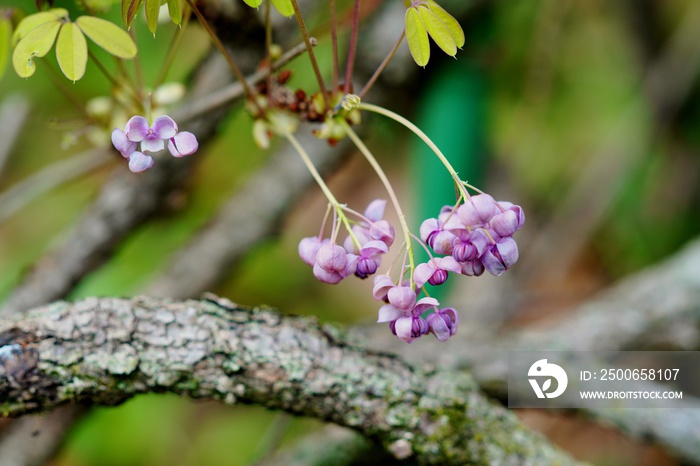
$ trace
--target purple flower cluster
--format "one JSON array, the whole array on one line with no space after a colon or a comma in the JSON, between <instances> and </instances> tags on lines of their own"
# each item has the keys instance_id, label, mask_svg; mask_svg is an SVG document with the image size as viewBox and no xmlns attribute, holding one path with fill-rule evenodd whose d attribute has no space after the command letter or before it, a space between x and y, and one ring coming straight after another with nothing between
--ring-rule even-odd
<instances>
[{"instance_id":1,"label":"purple flower cluster","mask_svg":"<svg viewBox=\"0 0 700 466\"><path fill-rule=\"evenodd\" d=\"M523 226L525 219L524 213L521 207L508 202L496 202L489 194L479 194L470 197L455 210L451 205L443 207L438 217L425 220L420 229L421 238L435 253L448 256L434 260L436 270L432 275L428 275L432 269L424 266L419 273L420 265L416 269L416 275L432 284L441 279L442 275L438 275L439 271L451 271L471 276L481 275L486 270L496 276L500 276L518 260L518 247L512 235Z\"/></svg>"},{"instance_id":2,"label":"purple flower cluster","mask_svg":"<svg viewBox=\"0 0 700 466\"><path fill-rule=\"evenodd\" d=\"M298 250L301 258L308 264L312 266L315 277L320 281L331 284L336 284L345 278L354 274L363 279L375 273L381 262L381 255L386 253L394 240L394 229L387 221L382 219L386 204L386 200L375 200L369 204L360 221L352 227L352 235L345 240L343 246L339 246L330 238L322 238L322 235L304 238L300 241Z\"/></svg>"},{"instance_id":3,"label":"purple flower cluster","mask_svg":"<svg viewBox=\"0 0 700 466\"><path fill-rule=\"evenodd\" d=\"M129 169L136 174L142 172L154 165L154 159L146 153L155 153L164 149L166 140L168 149L174 157L182 157L193 154L198 148L198 142L194 134L186 131L179 132L176 122L168 116L163 116L156 118L151 127L143 116L134 116L127 123L123 131L115 127L112 133L112 142L114 146L129 162Z\"/></svg>"},{"instance_id":4,"label":"purple flower cluster","mask_svg":"<svg viewBox=\"0 0 700 466\"><path fill-rule=\"evenodd\" d=\"M417 292L420 288L414 289L410 286L396 285L388 275L380 275L374 278L373 296L377 301L382 300L387 303L379 309L378 323L389 322L391 331L400 339L408 343L428 333L433 333L439 341L445 341L455 334L458 326L458 316L456 310L452 308L438 309L439 303L435 298L429 297L417 298ZM423 313L434 311L423 319Z\"/></svg>"},{"instance_id":5,"label":"purple flower cluster","mask_svg":"<svg viewBox=\"0 0 700 466\"><path fill-rule=\"evenodd\" d=\"M488 194L479 194L470 197L457 207L444 206L437 218L425 220L420 229L421 240L436 253L427 262L417 265L413 271L411 281L404 281L404 273L395 281L388 275L375 276L373 294L376 300L386 302L379 310L378 322L389 322L391 331L400 339L409 343L430 332L440 341L446 341L457 332L459 317L455 308L440 308L438 300L426 295L425 284L438 285L445 283L450 273L472 276L481 275L485 269L497 276L501 275L518 260L518 249L512 235L523 226L525 218L522 208L509 202L497 202ZM360 222L352 227L352 235L345 240L343 247L336 245L334 240L317 237L304 238L299 245L299 253L303 260L313 267L315 276L321 281L335 284L353 273L362 279L375 273L381 262L381 256L394 241L394 228L382 218L386 202L377 199L370 204ZM420 292L425 292L426 296L419 299Z\"/></svg>"}]
</instances>

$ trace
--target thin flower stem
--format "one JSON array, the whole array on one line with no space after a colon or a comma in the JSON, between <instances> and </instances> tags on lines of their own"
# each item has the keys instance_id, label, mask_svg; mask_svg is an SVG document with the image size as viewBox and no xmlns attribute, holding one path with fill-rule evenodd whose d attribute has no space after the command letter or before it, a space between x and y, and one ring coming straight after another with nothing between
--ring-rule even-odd
<instances>
[{"instance_id":1,"label":"thin flower stem","mask_svg":"<svg viewBox=\"0 0 700 466\"><path fill-rule=\"evenodd\" d=\"M305 42L315 75L319 85L319 89L322 94L324 100L326 111L331 110L331 104L329 96L314 53L309 34L305 25L297 0L291 0L300 31Z\"/></svg>"},{"instance_id":2,"label":"thin flower stem","mask_svg":"<svg viewBox=\"0 0 700 466\"><path fill-rule=\"evenodd\" d=\"M338 216L341 220L357 249L361 249L361 246L358 240L352 231L351 226L346 215L344 214L342 206L336 199L322 178L305 150L294 136L294 135L288 132L285 136L290 142L300 156L309 171L319 186L329 202L333 207Z\"/></svg>"},{"instance_id":3,"label":"thin flower stem","mask_svg":"<svg viewBox=\"0 0 700 466\"><path fill-rule=\"evenodd\" d=\"M145 83L143 75L143 69L140 54L136 54L133 61L134 73L136 81L137 94L140 99L144 99L146 94L145 87ZM135 27L131 27L128 32L132 39L135 44L136 42Z\"/></svg>"},{"instance_id":4,"label":"thin flower stem","mask_svg":"<svg viewBox=\"0 0 700 466\"><path fill-rule=\"evenodd\" d=\"M133 89L127 86L120 84L109 72L94 54L93 52L88 49L88 55L90 59L115 88L122 89L126 92L133 103L139 111L143 109L143 103L133 91ZM116 61L121 68L124 65L120 58ZM125 80L128 80L129 78L125 71L122 70Z\"/></svg>"},{"instance_id":5,"label":"thin flower stem","mask_svg":"<svg viewBox=\"0 0 700 466\"><path fill-rule=\"evenodd\" d=\"M353 22L349 47L346 69L344 88L344 94L349 94L351 89L352 76L355 59L357 44L357 39L359 27L359 10L360 0L355 0L353 14Z\"/></svg>"},{"instance_id":6,"label":"thin flower stem","mask_svg":"<svg viewBox=\"0 0 700 466\"><path fill-rule=\"evenodd\" d=\"M169 47L167 55L161 67L153 87L155 89L161 85L166 79L175 58L186 29L189 23L190 15L190 11L188 5L185 5L183 9L183 19L182 24L178 27L173 36Z\"/></svg>"},{"instance_id":7,"label":"thin flower stem","mask_svg":"<svg viewBox=\"0 0 700 466\"><path fill-rule=\"evenodd\" d=\"M402 42L405 35L405 31L402 31L401 35L389 53L384 59L372 76L358 94L362 99L375 83L378 78L381 74L386 68L388 64L395 54L399 47Z\"/></svg>"},{"instance_id":8,"label":"thin flower stem","mask_svg":"<svg viewBox=\"0 0 700 466\"><path fill-rule=\"evenodd\" d=\"M360 103L357 108L380 114L389 118L401 124L410 130L425 142L435 154L447 169L465 199L469 199L470 197L457 173L445 156L436 145L426 134L410 121L398 114L384 108L372 104Z\"/></svg>"},{"instance_id":9,"label":"thin flower stem","mask_svg":"<svg viewBox=\"0 0 700 466\"><path fill-rule=\"evenodd\" d=\"M196 6L192 0L185 0L197 17L200 23L205 29L219 51L226 60L230 68L243 87L245 95L246 95L256 108L260 115L264 115L264 112L255 98L255 93L246 80L242 72L236 63L233 57L225 47L219 38L213 30L206 19L201 12Z\"/></svg>"},{"instance_id":10,"label":"thin flower stem","mask_svg":"<svg viewBox=\"0 0 700 466\"><path fill-rule=\"evenodd\" d=\"M332 75L332 86L333 92L337 92L339 81L339 63L338 48L337 29L336 6L336 0L330 0L330 11L331 31L332 53L333 66Z\"/></svg>"},{"instance_id":11,"label":"thin flower stem","mask_svg":"<svg viewBox=\"0 0 700 466\"><path fill-rule=\"evenodd\" d=\"M415 266L411 241L410 230L407 224L406 219L394 190L388 178L376 159L363 142L346 121L340 119L340 123L348 136L360 151L375 171L383 184L397 213L403 233L409 260L411 284L413 281L413 273Z\"/></svg>"}]
</instances>

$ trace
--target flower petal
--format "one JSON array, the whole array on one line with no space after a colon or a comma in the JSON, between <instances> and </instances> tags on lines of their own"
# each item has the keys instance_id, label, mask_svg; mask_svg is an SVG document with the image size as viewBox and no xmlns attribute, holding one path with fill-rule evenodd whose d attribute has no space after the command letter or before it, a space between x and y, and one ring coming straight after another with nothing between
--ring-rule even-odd
<instances>
[{"instance_id":1,"label":"flower petal","mask_svg":"<svg viewBox=\"0 0 700 466\"><path fill-rule=\"evenodd\" d=\"M139 142L145 139L150 132L150 128L147 121L144 117L140 116L133 116L127 123L125 127L125 132L128 139L134 142Z\"/></svg>"},{"instance_id":2,"label":"flower petal","mask_svg":"<svg viewBox=\"0 0 700 466\"><path fill-rule=\"evenodd\" d=\"M195 135L186 131L178 133L168 141L168 149L174 157L182 157L193 154L198 148L198 142Z\"/></svg>"},{"instance_id":3,"label":"flower petal","mask_svg":"<svg viewBox=\"0 0 700 466\"><path fill-rule=\"evenodd\" d=\"M377 322L379 323L392 321L404 316L403 312L395 307L389 304L382 306L379 310L378 318Z\"/></svg>"},{"instance_id":4,"label":"flower petal","mask_svg":"<svg viewBox=\"0 0 700 466\"><path fill-rule=\"evenodd\" d=\"M136 151L130 155L129 160L129 169L134 173L139 173L147 170L153 166L154 162L153 158L140 152Z\"/></svg>"},{"instance_id":5,"label":"flower petal","mask_svg":"<svg viewBox=\"0 0 700 466\"><path fill-rule=\"evenodd\" d=\"M418 265L415 269L414 274L414 280L417 289L422 288L425 284L432 276L435 273L436 269L435 265L432 260L427 263L422 263Z\"/></svg>"},{"instance_id":6,"label":"flower petal","mask_svg":"<svg viewBox=\"0 0 700 466\"><path fill-rule=\"evenodd\" d=\"M136 151L137 143L129 140L126 135L121 129L115 128L112 133L111 139L114 147L121 153L123 157L128 158L132 153Z\"/></svg>"},{"instance_id":7,"label":"flower petal","mask_svg":"<svg viewBox=\"0 0 700 466\"><path fill-rule=\"evenodd\" d=\"M402 340L406 342L410 342L415 338L412 338L413 317L401 317L396 320L395 325L395 329L397 337Z\"/></svg>"},{"instance_id":8,"label":"flower petal","mask_svg":"<svg viewBox=\"0 0 700 466\"><path fill-rule=\"evenodd\" d=\"M365 210L364 215L367 219L373 222L378 221L382 219L387 201L383 199L376 199L371 202Z\"/></svg>"},{"instance_id":9,"label":"flower petal","mask_svg":"<svg viewBox=\"0 0 700 466\"><path fill-rule=\"evenodd\" d=\"M154 133L158 138L163 139L169 139L175 136L178 131L178 127L174 120L168 116L159 116L154 122L152 128Z\"/></svg>"},{"instance_id":10,"label":"flower petal","mask_svg":"<svg viewBox=\"0 0 700 466\"><path fill-rule=\"evenodd\" d=\"M163 140L159 138L152 134L151 134L141 141L141 152L149 152L153 153L158 152L164 149L164 144Z\"/></svg>"}]
</instances>

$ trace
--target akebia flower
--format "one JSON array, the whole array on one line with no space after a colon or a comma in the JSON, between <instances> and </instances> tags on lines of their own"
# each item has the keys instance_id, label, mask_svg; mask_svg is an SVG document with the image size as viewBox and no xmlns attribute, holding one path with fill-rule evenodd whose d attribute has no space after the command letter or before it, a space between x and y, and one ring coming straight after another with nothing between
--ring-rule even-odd
<instances>
[{"instance_id":1,"label":"akebia flower","mask_svg":"<svg viewBox=\"0 0 700 466\"><path fill-rule=\"evenodd\" d=\"M194 134L185 131L179 132L176 122L168 116L161 116L155 119L151 126L143 116L134 116L127 123L123 131L115 127L112 133L112 142L114 146L123 156L129 160L129 168L132 172L137 173L147 170L154 164L154 159L147 153L154 153L162 151L165 147L165 140L170 153L175 157L182 157L193 154L198 148L198 142Z\"/></svg>"}]
</instances>

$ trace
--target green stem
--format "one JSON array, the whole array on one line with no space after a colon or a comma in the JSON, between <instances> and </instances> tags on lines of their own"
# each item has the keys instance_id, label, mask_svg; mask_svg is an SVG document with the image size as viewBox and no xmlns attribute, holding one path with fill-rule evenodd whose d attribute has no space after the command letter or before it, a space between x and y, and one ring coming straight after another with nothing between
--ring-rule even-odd
<instances>
[{"instance_id":1,"label":"green stem","mask_svg":"<svg viewBox=\"0 0 700 466\"><path fill-rule=\"evenodd\" d=\"M348 123L341 119L340 122L348 136L357 147L375 171L383 184L397 213L402 230L408 254L410 270L410 280L413 284L413 273L415 266L412 248L411 235L410 230L407 224L406 219L394 190L388 178L376 159L356 133L352 129Z\"/></svg>"},{"instance_id":2,"label":"green stem","mask_svg":"<svg viewBox=\"0 0 700 466\"><path fill-rule=\"evenodd\" d=\"M289 133L285 134L285 136L290 142L300 156L302 160L329 202L333 207L346 229L358 251L362 247L353 233L347 217L344 213L341 205L336 199L328 187L319 173L305 150L294 136L293 134Z\"/></svg>"},{"instance_id":3,"label":"green stem","mask_svg":"<svg viewBox=\"0 0 700 466\"><path fill-rule=\"evenodd\" d=\"M339 63L338 50L337 29L336 6L336 0L330 0L330 10L332 53L333 68L332 73L332 92L337 92L339 80Z\"/></svg>"},{"instance_id":4,"label":"green stem","mask_svg":"<svg viewBox=\"0 0 700 466\"><path fill-rule=\"evenodd\" d=\"M326 112L331 110L331 104L319 66L314 53L309 34L306 28L297 0L291 0L300 31L305 42L315 75L319 85L319 89L322 94L326 108Z\"/></svg>"},{"instance_id":5,"label":"green stem","mask_svg":"<svg viewBox=\"0 0 700 466\"><path fill-rule=\"evenodd\" d=\"M464 198L467 199L470 197L456 171L444 155L437 146L426 134L410 121L398 114L384 108L372 104L360 103L357 108L380 114L389 118L401 124L410 130L425 142L431 149L447 169Z\"/></svg>"}]
</instances>

